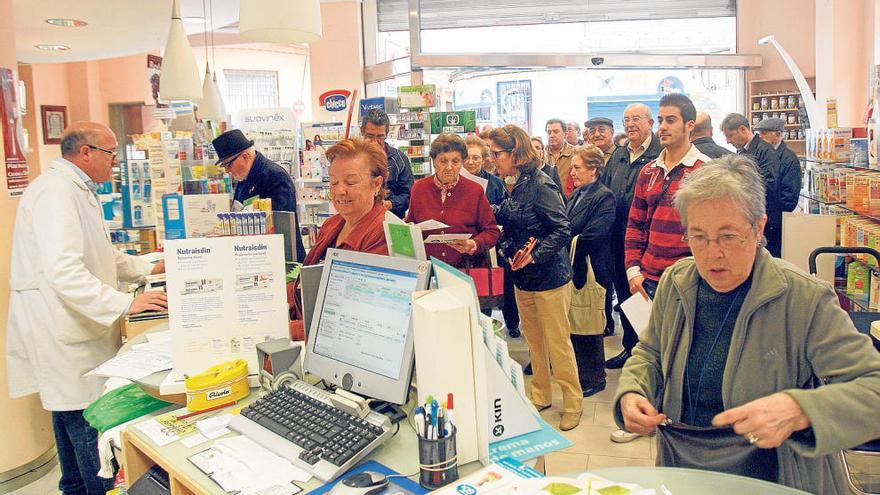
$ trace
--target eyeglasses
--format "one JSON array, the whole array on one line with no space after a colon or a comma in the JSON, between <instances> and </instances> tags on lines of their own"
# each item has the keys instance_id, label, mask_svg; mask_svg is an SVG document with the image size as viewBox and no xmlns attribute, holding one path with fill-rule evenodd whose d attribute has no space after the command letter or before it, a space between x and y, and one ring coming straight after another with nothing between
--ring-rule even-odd
<instances>
[{"instance_id":1,"label":"eyeglasses","mask_svg":"<svg viewBox=\"0 0 880 495\"><path fill-rule=\"evenodd\" d=\"M624 117L623 119L623 123L626 124L632 123L637 124L643 120L644 120L644 117L640 116L634 116L632 117Z\"/></svg>"},{"instance_id":2,"label":"eyeglasses","mask_svg":"<svg viewBox=\"0 0 880 495\"><path fill-rule=\"evenodd\" d=\"M111 156L112 159L116 159L117 155L117 152L90 144L85 144L88 148L102 152Z\"/></svg>"},{"instance_id":3,"label":"eyeglasses","mask_svg":"<svg viewBox=\"0 0 880 495\"><path fill-rule=\"evenodd\" d=\"M600 133L600 134L611 131L610 130L610 128L606 126L600 126L596 127L590 127L586 129L590 134Z\"/></svg>"},{"instance_id":4,"label":"eyeglasses","mask_svg":"<svg viewBox=\"0 0 880 495\"><path fill-rule=\"evenodd\" d=\"M387 137L386 134L377 134L363 133L362 137L369 140L380 140L384 141Z\"/></svg>"},{"instance_id":5,"label":"eyeglasses","mask_svg":"<svg viewBox=\"0 0 880 495\"><path fill-rule=\"evenodd\" d=\"M493 158L497 158L498 155L502 153L509 153L513 150L491 150L490 148L489 153L489 157L495 159Z\"/></svg>"},{"instance_id":6,"label":"eyeglasses","mask_svg":"<svg viewBox=\"0 0 880 495\"><path fill-rule=\"evenodd\" d=\"M224 168L229 168L233 162L239 158L243 153L244 152L234 155L233 157L218 164L219 167Z\"/></svg>"},{"instance_id":7,"label":"eyeglasses","mask_svg":"<svg viewBox=\"0 0 880 495\"><path fill-rule=\"evenodd\" d=\"M711 238L702 234L690 235L686 233L681 238L688 243L692 250L702 250L708 248L709 244L714 241L723 250L733 250L743 245L748 240L748 236L744 234L732 233L721 234L715 238Z\"/></svg>"}]
</instances>

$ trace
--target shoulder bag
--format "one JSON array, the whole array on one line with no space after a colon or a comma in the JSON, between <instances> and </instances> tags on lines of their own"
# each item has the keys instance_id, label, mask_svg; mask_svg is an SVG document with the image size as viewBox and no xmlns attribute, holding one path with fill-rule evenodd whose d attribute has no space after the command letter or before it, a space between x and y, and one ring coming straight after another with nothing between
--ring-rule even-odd
<instances>
[{"instance_id":1,"label":"shoulder bag","mask_svg":"<svg viewBox=\"0 0 880 495\"><path fill-rule=\"evenodd\" d=\"M571 282L571 302L568 312L568 317L571 324L571 333L577 335L602 335L607 323L604 308L606 290L597 282L588 256L586 261L587 279L583 287L579 290ZM575 248L579 235L572 238L570 249L572 265L574 265Z\"/></svg>"}]
</instances>

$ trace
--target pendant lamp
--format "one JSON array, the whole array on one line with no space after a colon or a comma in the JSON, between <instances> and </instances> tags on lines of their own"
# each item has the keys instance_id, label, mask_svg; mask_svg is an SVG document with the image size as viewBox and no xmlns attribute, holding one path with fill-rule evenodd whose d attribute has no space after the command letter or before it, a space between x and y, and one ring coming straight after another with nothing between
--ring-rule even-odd
<instances>
[{"instance_id":1,"label":"pendant lamp","mask_svg":"<svg viewBox=\"0 0 880 495\"><path fill-rule=\"evenodd\" d=\"M226 120L226 113L225 106L219 88L217 84L216 73L212 75L206 63L206 69L202 89L203 97L199 102L199 117L203 119L218 121Z\"/></svg>"},{"instance_id":2,"label":"pendant lamp","mask_svg":"<svg viewBox=\"0 0 880 495\"><path fill-rule=\"evenodd\" d=\"M192 100L202 98L202 88L194 55L185 32L178 5L177 0L173 0L171 24L167 41L163 55L160 83L160 97L167 102L173 100Z\"/></svg>"},{"instance_id":3,"label":"pendant lamp","mask_svg":"<svg viewBox=\"0 0 880 495\"><path fill-rule=\"evenodd\" d=\"M322 26L319 0L240 0L240 13L239 32L241 37L250 41L281 43L307 43L319 40L322 36Z\"/></svg>"}]
</instances>

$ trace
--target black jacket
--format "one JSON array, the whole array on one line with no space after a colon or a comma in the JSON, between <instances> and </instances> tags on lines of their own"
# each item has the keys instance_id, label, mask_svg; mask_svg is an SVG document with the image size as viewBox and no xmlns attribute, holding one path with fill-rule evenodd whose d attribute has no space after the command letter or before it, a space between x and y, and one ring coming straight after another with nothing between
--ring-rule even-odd
<instances>
[{"instance_id":1,"label":"black jacket","mask_svg":"<svg viewBox=\"0 0 880 495\"><path fill-rule=\"evenodd\" d=\"M779 187L779 201L782 211L793 212L798 203L799 195L802 185L802 174L800 161L794 151L787 147L784 141L782 141L776 151L780 160Z\"/></svg>"},{"instance_id":2,"label":"black jacket","mask_svg":"<svg viewBox=\"0 0 880 495\"><path fill-rule=\"evenodd\" d=\"M643 154L630 164L628 142L623 146L618 147L614 152L606 165L605 171L600 179L603 184L611 190L615 197L616 203L616 209L615 222L612 235L618 236L622 239L625 234L630 208L634 194L635 185L640 171L644 166L657 158L661 152L661 148L658 136L654 134L651 139L651 143Z\"/></svg>"},{"instance_id":3,"label":"black jacket","mask_svg":"<svg viewBox=\"0 0 880 495\"><path fill-rule=\"evenodd\" d=\"M388 171L388 177L386 184L388 191L387 199L392 203L392 207L390 211L401 219L405 217L410 201L411 190L414 183L414 178L410 162L406 155L396 148L390 146L386 143L384 147L386 152Z\"/></svg>"},{"instance_id":4,"label":"black jacket","mask_svg":"<svg viewBox=\"0 0 880 495\"><path fill-rule=\"evenodd\" d=\"M730 150L719 145L709 136L705 136L692 141L692 144L697 147L698 150L707 156L713 159L732 153Z\"/></svg>"},{"instance_id":5,"label":"black jacket","mask_svg":"<svg viewBox=\"0 0 880 495\"><path fill-rule=\"evenodd\" d=\"M509 259L533 237L538 241L532 253L534 263L512 273L516 287L525 291L544 291L557 288L571 281L571 266L567 250L570 239L570 228L561 191L548 175L537 170L537 164L532 164L522 168L521 172L509 196L499 206L495 207L496 219L503 229L499 244L505 256Z\"/></svg>"},{"instance_id":6,"label":"black jacket","mask_svg":"<svg viewBox=\"0 0 880 495\"><path fill-rule=\"evenodd\" d=\"M610 249L610 237L615 217L615 199L611 191L598 181L575 189L567 203L566 210L570 223L571 236L579 235L578 241L575 247L574 260L572 264L573 282L576 288L580 289L586 283L587 269L586 261L589 256L598 283L603 286L610 285L613 279L613 262Z\"/></svg>"},{"instance_id":7,"label":"black jacket","mask_svg":"<svg viewBox=\"0 0 880 495\"><path fill-rule=\"evenodd\" d=\"M738 152L752 157L755 161L764 180L765 188L767 223L772 227L781 225L781 214L782 210L779 199L779 179L780 163L779 156L774 148L755 134L752 140Z\"/></svg>"},{"instance_id":8,"label":"black jacket","mask_svg":"<svg viewBox=\"0 0 880 495\"><path fill-rule=\"evenodd\" d=\"M549 165L548 163L544 163L540 170L549 176L557 186L561 192L562 190L562 182L560 177L558 171L555 166Z\"/></svg>"},{"instance_id":9,"label":"black jacket","mask_svg":"<svg viewBox=\"0 0 880 495\"><path fill-rule=\"evenodd\" d=\"M297 260L301 261L305 259L305 251L302 241L298 219L295 188L290 175L279 165L273 162L257 151L255 160L246 178L235 186L234 199L243 204L248 199L255 196L271 199L273 211L294 212L295 222Z\"/></svg>"}]
</instances>

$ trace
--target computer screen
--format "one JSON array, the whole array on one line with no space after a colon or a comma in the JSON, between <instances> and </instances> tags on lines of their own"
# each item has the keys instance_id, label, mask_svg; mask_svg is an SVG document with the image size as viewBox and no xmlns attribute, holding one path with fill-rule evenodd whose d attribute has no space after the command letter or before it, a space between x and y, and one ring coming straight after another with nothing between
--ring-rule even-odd
<instances>
[{"instance_id":1,"label":"computer screen","mask_svg":"<svg viewBox=\"0 0 880 495\"><path fill-rule=\"evenodd\" d=\"M412 293L427 288L430 270L430 262L330 249L327 254L310 327L304 366L307 371L331 383L351 391L377 399L398 404L406 403L413 362Z\"/></svg>"}]
</instances>

